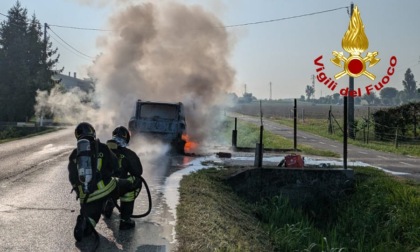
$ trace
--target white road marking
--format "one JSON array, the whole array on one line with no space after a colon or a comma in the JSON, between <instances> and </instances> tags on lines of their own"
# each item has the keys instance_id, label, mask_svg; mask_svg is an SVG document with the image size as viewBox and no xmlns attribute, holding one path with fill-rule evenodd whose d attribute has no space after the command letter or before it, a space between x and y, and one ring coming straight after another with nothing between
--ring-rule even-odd
<instances>
[{"instance_id":1,"label":"white road marking","mask_svg":"<svg viewBox=\"0 0 420 252\"><path fill-rule=\"evenodd\" d=\"M378 155L377 157L387 160L389 158L385 157Z\"/></svg>"},{"instance_id":2,"label":"white road marking","mask_svg":"<svg viewBox=\"0 0 420 252\"><path fill-rule=\"evenodd\" d=\"M359 153L367 155L368 153L360 151L358 151Z\"/></svg>"},{"instance_id":3,"label":"white road marking","mask_svg":"<svg viewBox=\"0 0 420 252\"><path fill-rule=\"evenodd\" d=\"M326 144L323 142L318 142L321 144Z\"/></svg>"},{"instance_id":4,"label":"white road marking","mask_svg":"<svg viewBox=\"0 0 420 252\"><path fill-rule=\"evenodd\" d=\"M337 148L338 146L333 145L329 145L332 147Z\"/></svg>"},{"instance_id":5,"label":"white road marking","mask_svg":"<svg viewBox=\"0 0 420 252\"><path fill-rule=\"evenodd\" d=\"M409 166L415 166L404 162L399 162L402 164Z\"/></svg>"}]
</instances>

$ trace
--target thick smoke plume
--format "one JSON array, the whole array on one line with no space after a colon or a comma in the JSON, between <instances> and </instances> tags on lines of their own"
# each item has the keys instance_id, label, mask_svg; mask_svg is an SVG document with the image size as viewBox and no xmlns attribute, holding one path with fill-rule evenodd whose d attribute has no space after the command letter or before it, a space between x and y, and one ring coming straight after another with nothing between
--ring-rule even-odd
<instances>
[{"instance_id":1,"label":"thick smoke plume","mask_svg":"<svg viewBox=\"0 0 420 252\"><path fill-rule=\"evenodd\" d=\"M86 114L90 117L89 121L95 121L94 125L103 124L109 128L119 125L127 125L137 99L168 102L183 102L186 109L187 132L191 139L199 143L203 143L209 135L213 127L218 127L218 120L224 100L225 94L230 91L233 84L234 72L227 61L231 50L227 33L221 22L212 14L197 6L188 6L177 3L146 3L135 5L129 5L109 19L109 23L112 33L98 39L98 44L101 48L103 53L99 56L90 70L91 74L97 79L95 96L99 103L100 110L95 113L79 113L78 115ZM86 120L80 117L77 121Z\"/></svg>"},{"instance_id":2,"label":"thick smoke plume","mask_svg":"<svg viewBox=\"0 0 420 252\"><path fill-rule=\"evenodd\" d=\"M149 4L131 5L110 19L111 30L115 31L114 36L102 38L101 42L105 52L99 59L92 70L99 82L97 91L102 98L101 108L107 111L116 111L115 120L126 125L131 114L134 103L137 99L170 102L183 102L186 108L187 126L188 134L195 140L200 142L205 139L211 125L215 125L217 121L212 112L215 107L222 105L224 94L229 91L233 82L234 73L227 60L230 50L227 33L222 24L216 17L197 6L187 6L175 3L161 5Z\"/></svg>"}]
</instances>

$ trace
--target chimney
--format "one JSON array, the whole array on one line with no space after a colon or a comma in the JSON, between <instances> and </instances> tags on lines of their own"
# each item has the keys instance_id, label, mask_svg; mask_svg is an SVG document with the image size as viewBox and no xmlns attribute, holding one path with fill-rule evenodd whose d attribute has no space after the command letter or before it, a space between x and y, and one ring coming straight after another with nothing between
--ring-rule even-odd
<instances>
[{"instance_id":1,"label":"chimney","mask_svg":"<svg viewBox=\"0 0 420 252\"><path fill-rule=\"evenodd\" d=\"M76 78L76 72L74 72L74 78Z\"/></svg>"},{"instance_id":2,"label":"chimney","mask_svg":"<svg viewBox=\"0 0 420 252\"><path fill-rule=\"evenodd\" d=\"M68 75L71 77L71 73L70 71Z\"/></svg>"}]
</instances>

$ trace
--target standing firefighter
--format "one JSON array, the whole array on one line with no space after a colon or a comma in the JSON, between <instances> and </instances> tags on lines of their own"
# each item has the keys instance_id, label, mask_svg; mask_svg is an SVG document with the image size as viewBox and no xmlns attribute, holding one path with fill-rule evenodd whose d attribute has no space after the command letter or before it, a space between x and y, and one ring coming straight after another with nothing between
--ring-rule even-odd
<instances>
[{"instance_id":1,"label":"standing firefighter","mask_svg":"<svg viewBox=\"0 0 420 252\"><path fill-rule=\"evenodd\" d=\"M116 193L117 182L112 176L118 164L115 156L105 144L101 143L96 137L95 129L88 122L82 122L75 128L75 136L77 140L77 148L70 154L68 167L70 183L77 194L77 198L79 198L81 207L74 230L74 236L77 241L81 241L83 237L91 234L94 230L96 223L99 221L104 204L114 191Z\"/></svg>"},{"instance_id":2,"label":"standing firefighter","mask_svg":"<svg viewBox=\"0 0 420 252\"><path fill-rule=\"evenodd\" d=\"M121 217L119 229L123 230L130 229L135 227L135 223L131 218L133 214L134 202L140 192L142 185L142 180L141 176L143 171L142 165L140 159L134 151L126 147L130 140L130 132L124 126L118 126L112 133L112 139L107 141L107 145L118 158L119 168L115 175L117 175L119 179L119 193ZM108 200L104 210L105 217L109 218L111 217L114 205L112 201Z\"/></svg>"}]
</instances>

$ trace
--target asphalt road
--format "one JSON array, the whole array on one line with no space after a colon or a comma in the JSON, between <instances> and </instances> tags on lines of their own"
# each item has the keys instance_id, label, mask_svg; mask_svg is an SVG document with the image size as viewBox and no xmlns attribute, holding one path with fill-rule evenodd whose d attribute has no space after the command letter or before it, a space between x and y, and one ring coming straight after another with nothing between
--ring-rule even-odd
<instances>
[{"instance_id":1,"label":"asphalt road","mask_svg":"<svg viewBox=\"0 0 420 252\"><path fill-rule=\"evenodd\" d=\"M68 181L67 163L69 154L76 144L73 133L73 128L6 143L0 145L0 251L90 251L94 242L93 237L84 240L80 243L75 243L73 231L80 204L75 199L75 194L70 194L71 187ZM192 157L169 157L159 154L161 147L146 145L148 151L142 151L132 143L131 148L140 154L144 169L143 176L148 183L152 193L153 208L151 213L146 218L136 219L136 229L127 231L118 231L119 222L117 209L110 220L101 219L96 228L100 235L100 246L98 251L143 251L164 252L173 250L176 246L175 231L175 211L177 196L176 184L182 177L182 168L195 169L190 163ZM420 159L416 158L380 152L349 145L348 153L349 163L359 161L384 169L396 175L420 181ZM342 143L298 131L298 143L342 153ZM293 129L264 119L265 129L292 139ZM143 189L136 203L135 214L144 213L147 209L147 197ZM260 124L259 118L237 115L238 119ZM168 177L171 168L180 172L175 172ZM247 165L253 160L250 155Z\"/></svg>"},{"instance_id":2,"label":"asphalt road","mask_svg":"<svg viewBox=\"0 0 420 252\"><path fill-rule=\"evenodd\" d=\"M6 143L0 145L0 251L89 251L95 242L93 236L76 244L73 235L73 230L79 210L79 204L75 197L75 193L70 194L71 187L68 181L67 163L69 154L76 144L73 133L73 129L66 129L52 133ZM162 171L173 165L174 161L158 155L154 152L140 156L145 170L144 177L148 183L152 193L153 208L151 213L146 218L136 219L136 229L126 231L118 231L119 215L115 208L112 218L108 220L101 219L96 228L100 235L100 246L98 251L171 251L176 244L174 227L175 223L174 216L166 203L164 192L169 190L164 185L165 175ZM134 214L146 213L147 207L147 196L143 189L136 203Z\"/></svg>"},{"instance_id":3,"label":"asphalt road","mask_svg":"<svg viewBox=\"0 0 420 252\"><path fill-rule=\"evenodd\" d=\"M359 161L384 170L394 175L412 179L420 182L420 158L395 154L373 150L351 145L349 143L347 152L348 160L348 166L352 165L352 163ZM312 134L301 131L299 131L299 125L298 123L297 138L297 144L302 144L317 148L323 149L335 152L343 156L343 143L325 138ZM294 136L293 128L273 122L265 118L263 120L264 129L293 140ZM260 118L237 114L230 114L229 116L238 118L240 120L251 122L257 125L260 125ZM240 136L240 132L238 132L238 137Z\"/></svg>"}]
</instances>

